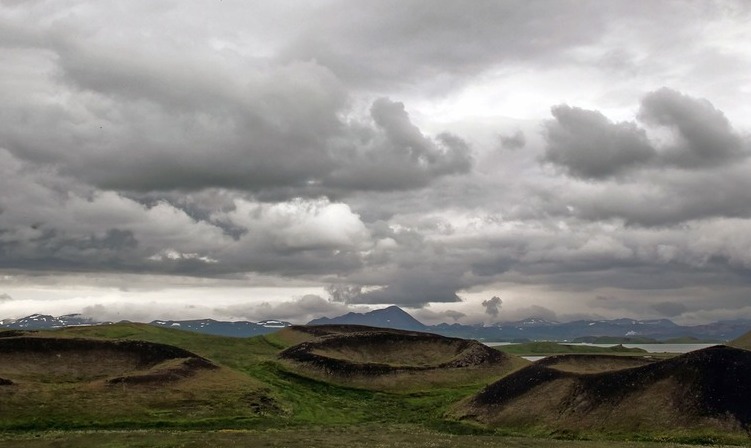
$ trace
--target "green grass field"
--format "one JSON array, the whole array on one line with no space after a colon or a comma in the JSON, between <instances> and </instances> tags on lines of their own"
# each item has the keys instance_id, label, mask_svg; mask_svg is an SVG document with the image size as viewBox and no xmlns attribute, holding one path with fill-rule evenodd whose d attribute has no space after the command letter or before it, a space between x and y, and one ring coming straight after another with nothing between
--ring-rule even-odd
<instances>
[{"instance_id":1,"label":"green grass field","mask_svg":"<svg viewBox=\"0 0 751 448\"><path fill-rule=\"evenodd\" d=\"M662 439L658 434L645 441L639 434L560 434L538 429L512 430L492 430L447 418L449 409L460 400L477 392L497 378L455 377L452 385L437 387L414 387L406 382L401 389L390 385L379 390L346 387L306 376L276 360L277 353L294 342L288 335L279 334L244 339L213 336L139 324L118 324L107 326L68 328L50 332L39 332L40 336L65 338L130 339L174 345L211 360L223 368L158 388L134 387L98 389L86 384L43 382L0 389L0 447L25 447L224 446L285 447L308 446L387 446L416 447L420 446L589 447L605 446L618 447L672 447L674 442L692 442L696 446L713 439L691 434ZM722 441L747 443L736 438Z\"/></svg>"},{"instance_id":2,"label":"green grass field","mask_svg":"<svg viewBox=\"0 0 751 448\"><path fill-rule=\"evenodd\" d=\"M160 431L154 430L115 431L77 431L12 434L0 434L0 447L15 448L119 448L158 447L169 448L240 447L269 448L273 447L302 448L320 447L335 448L380 447L415 448L420 447L443 448L457 447L552 448L671 448L728 447L728 445L706 444L684 444L669 442L616 441L603 439L591 440L565 440L550 438L522 437L498 435L459 435L436 431L419 426L395 424L391 425L373 425L321 426L289 429L285 428L265 430Z\"/></svg>"}]
</instances>

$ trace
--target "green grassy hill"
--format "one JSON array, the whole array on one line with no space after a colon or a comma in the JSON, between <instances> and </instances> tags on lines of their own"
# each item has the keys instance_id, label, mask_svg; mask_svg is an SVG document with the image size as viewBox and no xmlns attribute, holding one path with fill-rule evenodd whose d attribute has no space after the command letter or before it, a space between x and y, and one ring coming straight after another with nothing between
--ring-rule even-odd
<instances>
[{"instance_id":1,"label":"green grassy hill","mask_svg":"<svg viewBox=\"0 0 751 448\"><path fill-rule=\"evenodd\" d=\"M169 432L177 430L223 430L210 440L238 440L264 446L307 446L313 441L319 446L342 446L395 445L409 439L407 446L461 446L478 442L490 447L509 442L508 435L556 437L562 434L558 428L489 426L468 420L459 421L447 417L455 406L528 362L472 342L406 332L379 330L368 337L360 327L290 328L274 334L250 338L229 338L130 323L87 327L73 327L52 331L0 333L0 432L0 446L47 446L98 446L102 438L114 437L111 446L130 446L133 439L126 429L149 430L137 436L161 446L205 446L205 432ZM311 350L305 352L363 369L381 365L379 375L344 378L340 372L311 369L308 364L280 357L281 353L306 344ZM604 372L631 367L630 361L588 355L585 361L569 358L550 361L550 369L569 376L588 371ZM642 436L637 432L616 433L605 431L586 437L601 437L605 440ZM555 446L517 439L510 446ZM536 344L537 353L568 349ZM91 434L69 430L98 430L121 430L116 433ZM18 349L25 343L47 347L36 351ZM595 446L599 444L555 442L556 446ZM30 431L60 430L59 434ZM393 344L392 350L382 344ZM661 434L648 435L660 439Z\"/></svg>"},{"instance_id":2,"label":"green grassy hill","mask_svg":"<svg viewBox=\"0 0 751 448\"><path fill-rule=\"evenodd\" d=\"M310 338L292 330L270 335L243 339L207 335L140 324L124 323L111 325L66 328L58 330L25 333L29 337L41 338L112 341L145 341L178 347L216 364L218 369L200 373L167 385L137 386L126 383L114 387L88 382L64 384L54 378L31 385L0 387L0 398L3 402L1 426L6 429L158 427L191 428L263 428L285 426L318 426L360 424L373 422L417 424L440 428L453 425L443 420L442 415L452 403L479 390L506 372L493 371L469 378L461 375L443 378L441 387L427 387L422 380L412 382L410 387L374 387L367 388L338 385L324 376L314 377L277 359L278 353L302 340ZM0 378L13 379L12 375L4 375L0 368Z\"/></svg>"},{"instance_id":3,"label":"green grassy hill","mask_svg":"<svg viewBox=\"0 0 751 448\"><path fill-rule=\"evenodd\" d=\"M263 418L264 413L283 413L267 386L262 382L189 351L174 346L133 340L95 339L81 337L85 330L73 332L41 332L12 337L0 337L0 377L10 383L0 387L0 429L36 428L57 428L187 426L218 423L224 421L251 421ZM125 329L113 327L107 330L120 334Z\"/></svg>"},{"instance_id":4,"label":"green grassy hill","mask_svg":"<svg viewBox=\"0 0 751 448\"><path fill-rule=\"evenodd\" d=\"M728 345L735 347L744 349L751 350L751 331L744 334L729 343Z\"/></svg>"},{"instance_id":5,"label":"green grassy hill","mask_svg":"<svg viewBox=\"0 0 751 448\"><path fill-rule=\"evenodd\" d=\"M474 421L493 427L535 428L576 433L640 434L646 437L695 435L698 439L713 433L716 438L726 437L741 442L749 442L747 431L751 422L751 385L746 381L751 373L751 352L725 346L717 346L636 367L593 373L583 373L536 364L510 374L457 406L453 415L457 418Z\"/></svg>"},{"instance_id":6,"label":"green grassy hill","mask_svg":"<svg viewBox=\"0 0 751 448\"><path fill-rule=\"evenodd\" d=\"M621 345L616 345L609 347L603 347L580 345L574 345L551 342L529 342L496 346L493 348L506 353L525 356L530 355L580 354L610 354L633 355L642 355L647 354L647 351L639 348L628 348Z\"/></svg>"}]
</instances>

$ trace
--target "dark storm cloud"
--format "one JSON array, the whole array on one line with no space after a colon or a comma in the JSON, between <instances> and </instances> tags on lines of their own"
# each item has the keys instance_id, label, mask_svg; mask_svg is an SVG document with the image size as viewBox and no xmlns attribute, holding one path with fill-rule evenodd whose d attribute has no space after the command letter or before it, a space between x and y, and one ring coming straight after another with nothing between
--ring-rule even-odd
<instances>
[{"instance_id":1,"label":"dark storm cloud","mask_svg":"<svg viewBox=\"0 0 751 448\"><path fill-rule=\"evenodd\" d=\"M387 286L363 292L349 299L348 303L357 304L396 304L408 307L422 307L431 302L460 302L461 300L456 292L466 286L460 277L453 272L445 273L438 272L446 268L438 264L433 265L427 264L418 268L407 269L383 278L389 282Z\"/></svg>"},{"instance_id":2,"label":"dark storm cloud","mask_svg":"<svg viewBox=\"0 0 751 448\"><path fill-rule=\"evenodd\" d=\"M751 200L751 182L747 174L751 166L746 161L735 165L715 169L704 172L690 172L671 170L659 172L659 176L652 172L646 172L633 178L633 182L617 184L606 183L581 189L573 188L567 192L565 199L558 198L573 208L573 214L587 220L596 221L615 219L622 219L630 225L657 226L673 225L694 220L723 217L731 218L751 216L751 209L748 204Z\"/></svg>"},{"instance_id":3,"label":"dark storm cloud","mask_svg":"<svg viewBox=\"0 0 751 448\"><path fill-rule=\"evenodd\" d=\"M551 108L554 119L547 122L545 135L547 144L544 160L560 167L573 176L588 179L606 179L628 171L650 168L655 169L675 168L690 169L708 169L742 160L749 156L748 142L735 132L726 117L707 100L688 96L667 88L663 88L646 95L642 100L638 118L644 125L666 129L672 132L675 142L660 145L654 143L648 138L646 129L635 122L613 123L599 112L561 105Z\"/></svg>"},{"instance_id":4,"label":"dark storm cloud","mask_svg":"<svg viewBox=\"0 0 751 448\"><path fill-rule=\"evenodd\" d=\"M427 185L431 179L445 175L467 173L471 167L471 157L469 145L459 137L446 133L441 134L432 139L428 138L411 122L403 104L382 98L375 101L371 108L371 115L378 130L360 129L359 138L364 144L354 148L345 147L339 153L342 166L333 172L329 178L323 180L323 184L348 190L395 190L421 187Z\"/></svg>"},{"instance_id":5,"label":"dark storm cloud","mask_svg":"<svg viewBox=\"0 0 751 448\"><path fill-rule=\"evenodd\" d=\"M674 131L678 137L674 145L664 149L662 156L665 164L688 168L705 168L729 163L746 157L750 154L743 150L743 141L735 132L724 114L705 99L696 99L666 87L646 95L642 101L639 117L641 121L647 124L662 126Z\"/></svg>"},{"instance_id":6,"label":"dark storm cloud","mask_svg":"<svg viewBox=\"0 0 751 448\"><path fill-rule=\"evenodd\" d=\"M56 166L62 174L71 175L102 188L142 191L163 190L198 190L212 186L259 192L270 190L291 197L357 189L396 190L427 186L436 177L469 172L471 165L470 147L462 138L446 133L426 137L411 121L403 104L384 98L375 101L368 116L353 115L348 93L331 70L314 62L291 61L283 64L230 59L199 45L193 55L171 41L158 52L147 42L116 52L92 37L71 32L65 27L34 30L43 37L29 40L34 58L24 67L23 95L11 88L0 95L5 106L0 127L0 145L21 159ZM65 98L62 102L28 101L29 96L42 99L52 91ZM37 72L31 64L47 66L48 70Z\"/></svg>"},{"instance_id":7,"label":"dark storm cloud","mask_svg":"<svg viewBox=\"0 0 751 448\"><path fill-rule=\"evenodd\" d=\"M449 302L456 311L435 312L431 319L477 321L502 303L475 297L503 296L509 316L563 316L562 310L519 302L526 293L506 293L503 288L537 288L542 297L608 294L624 298L594 307L605 313L678 313L684 289L699 298L710 286L727 286L737 298L748 285L751 247L748 141L715 105L693 96L692 85L734 117L728 98L740 97L746 77L739 43L746 21L735 2L717 6L680 2L584 1L392 1L360 3L333 0L322 3L276 2L132 2L113 7L93 2L2 2L0 15L0 129L0 267L28 272L130 272L240 279L267 275L282 285L292 280L327 287L331 300L308 296L288 302L215 311L253 318L346 312L354 304L396 304L430 311L430 302ZM643 96L636 118L609 119L667 78L689 94L663 88ZM536 109L556 104L540 135ZM565 309L570 316L588 308L583 298ZM562 103L580 100L592 111ZM705 309L693 304L681 317ZM707 63L700 55L723 54ZM738 302L716 301L727 310Z\"/></svg>"},{"instance_id":8,"label":"dark storm cloud","mask_svg":"<svg viewBox=\"0 0 751 448\"><path fill-rule=\"evenodd\" d=\"M502 304L502 300L499 297L495 296L490 299L483 301L482 305L485 309L485 313L491 316L496 317L498 316Z\"/></svg>"},{"instance_id":9,"label":"dark storm cloud","mask_svg":"<svg viewBox=\"0 0 751 448\"><path fill-rule=\"evenodd\" d=\"M545 160L563 168L571 175L584 178L607 178L634 167L647 164L656 157L656 153L650 144L644 131L638 128L635 123L622 122L614 123L598 112L561 105L552 108L552 114L555 119L546 123L546 136L548 145L546 151Z\"/></svg>"},{"instance_id":10,"label":"dark storm cloud","mask_svg":"<svg viewBox=\"0 0 751 448\"><path fill-rule=\"evenodd\" d=\"M598 182L570 185L564 199L557 198L549 202L551 208L558 199L563 201L571 208L562 211L592 221L622 219L628 223L648 226L669 225L692 220L716 217L751 217L748 171L750 150L749 140L734 130L728 119L707 100L693 97L665 88L646 94L642 100L638 117L642 125L635 122L612 123L599 112L561 106L552 109L555 119L546 123L546 152L543 160L561 168L572 177ZM656 141L648 137L648 132L662 132L662 141Z\"/></svg>"}]
</instances>

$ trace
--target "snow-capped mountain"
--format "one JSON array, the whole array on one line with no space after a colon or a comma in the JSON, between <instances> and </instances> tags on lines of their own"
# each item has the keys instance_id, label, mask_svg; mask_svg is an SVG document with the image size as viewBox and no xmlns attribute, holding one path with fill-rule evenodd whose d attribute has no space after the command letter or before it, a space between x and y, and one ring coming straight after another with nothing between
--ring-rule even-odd
<instances>
[{"instance_id":1,"label":"snow-capped mountain","mask_svg":"<svg viewBox=\"0 0 751 448\"><path fill-rule=\"evenodd\" d=\"M92 319L78 314L72 314L55 317L50 315L38 314L32 314L32 315L13 320L9 319L3 320L2 327L13 329L25 329L29 330L58 328L70 326L89 325L102 322L96 322Z\"/></svg>"},{"instance_id":2,"label":"snow-capped mountain","mask_svg":"<svg viewBox=\"0 0 751 448\"><path fill-rule=\"evenodd\" d=\"M255 336L270 333L291 325L291 323L277 320L266 320L258 322L242 321L219 321L212 319L202 319L200 320L186 320L182 321L162 320L157 320L150 322L151 325L163 327L167 327L190 331L224 336L239 337L244 337Z\"/></svg>"}]
</instances>

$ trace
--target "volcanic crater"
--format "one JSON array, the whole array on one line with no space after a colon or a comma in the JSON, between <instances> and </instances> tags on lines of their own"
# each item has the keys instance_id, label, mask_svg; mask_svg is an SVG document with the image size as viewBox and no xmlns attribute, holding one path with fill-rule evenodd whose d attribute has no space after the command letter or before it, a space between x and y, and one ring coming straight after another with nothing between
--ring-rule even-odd
<instances>
[{"instance_id":1,"label":"volcanic crater","mask_svg":"<svg viewBox=\"0 0 751 448\"><path fill-rule=\"evenodd\" d=\"M219 368L210 361L181 348L167 345L140 341L114 341L87 339L42 337L21 335L0 338L0 376L7 383L77 383L104 380L110 384L128 383L139 384L170 381L190 376L200 369L214 369Z\"/></svg>"},{"instance_id":2,"label":"volcanic crater","mask_svg":"<svg viewBox=\"0 0 751 448\"><path fill-rule=\"evenodd\" d=\"M433 334L358 326L325 326L325 328L313 327L298 327L291 330L312 335L313 339L300 343L281 352L279 357L296 365L317 371L334 378L370 377L393 374L428 372L453 369L494 368L510 368L513 357L486 346L476 341L445 337Z\"/></svg>"},{"instance_id":3,"label":"volcanic crater","mask_svg":"<svg viewBox=\"0 0 751 448\"><path fill-rule=\"evenodd\" d=\"M580 373L556 368L537 363L517 371L488 386L481 392L457 406L454 416L495 426L500 425L541 426L556 430L606 429L656 432L666 428L694 430L708 428L745 433L751 429L751 383L747 382L751 374L751 352L725 346L716 346L641 366L597 373Z\"/></svg>"}]
</instances>

